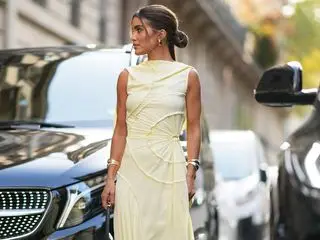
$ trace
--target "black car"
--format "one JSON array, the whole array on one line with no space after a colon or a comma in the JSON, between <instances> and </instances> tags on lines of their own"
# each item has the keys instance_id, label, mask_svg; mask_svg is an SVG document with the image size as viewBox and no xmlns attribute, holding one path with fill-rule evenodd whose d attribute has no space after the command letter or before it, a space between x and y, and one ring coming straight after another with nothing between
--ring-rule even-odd
<instances>
[{"instance_id":1,"label":"black car","mask_svg":"<svg viewBox=\"0 0 320 240\"><path fill-rule=\"evenodd\" d=\"M273 226L274 230L274 239L299 240L303 240L320 239L320 93L318 89L302 89L302 68L299 62L289 62L289 63L271 68L264 72L255 91L255 97L257 101L268 106L279 107L287 107L295 105L312 105L313 109L311 114L307 120L293 133L288 138L281 146L281 151L279 155L279 167L277 184L278 188L276 195L278 195L274 210Z\"/></svg>"},{"instance_id":2,"label":"black car","mask_svg":"<svg viewBox=\"0 0 320 240\"><path fill-rule=\"evenodd\" d=\"M0 239L106 239L105 228L105 215L101 205L100 196L104 185L103 178L106 173L106 162L109 156L116 102L116 81L119 73L126 67L138 64L142 60L133 54L130 44L114 50L90 46L71 46L4 50L0 52ZM196 239L208 239L210 221L216 221L210 215L197 216ZM204 205L208 208L207 202L197 200L191 211Z\"/></svg>"}]
</instances>

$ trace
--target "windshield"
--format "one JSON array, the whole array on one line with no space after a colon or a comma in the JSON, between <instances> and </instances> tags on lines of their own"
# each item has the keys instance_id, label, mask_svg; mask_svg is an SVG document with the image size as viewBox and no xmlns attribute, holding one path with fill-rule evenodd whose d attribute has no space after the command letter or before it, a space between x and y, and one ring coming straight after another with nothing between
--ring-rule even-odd
<instances>
[{"instance_id":1,"label":"windshield","mask_svg":"<svg viewBox=\"0 0 320 240\"><path fill-rule=\"evenodd\" d=\"M10 93L5 100L12 114L0 116L1 120L10 120L41 121L54 123L69 124L77 126L97 126L102 125L113 126L113 121L115 116L116 100L116 91L117 77L122 70L129 65L129 61L130 55L123 52L116 52L99 51L95 52L85 52L81 54L56 63L41 69L37 79L31 79L34 81L28 86L22 85L15 89L16 96L18 91L17 102L10 101ZM22 70L18 69L18 72Z\"/></svg>"},{"instance_id":2,"label":"windshield","mask_svg":"<svg viewBox=\"0 0 320 240\"><path fill-rule=\"evenodd\" d=\"M212 145L213 153L215 161L215 165L217 173L225 180L236 180L241 179L247 177L253 173L257 169L258 159L258 155L255 147L253 143L244 141L235 142L229 141L231 142L221 142L211 143Z\"/></svg>"}]
</instances>

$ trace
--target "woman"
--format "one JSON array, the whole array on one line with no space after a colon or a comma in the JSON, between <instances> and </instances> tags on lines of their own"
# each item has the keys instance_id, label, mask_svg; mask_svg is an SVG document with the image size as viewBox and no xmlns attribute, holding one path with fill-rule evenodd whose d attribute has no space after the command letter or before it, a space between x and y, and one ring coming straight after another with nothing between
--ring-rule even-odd
<instances>
[{"instance_id":1,"label":"woman","mask_svg":"<svg viewBox=\"0 0 320 240\"><path fill-rule=\"evenodd\" d=\"M178 29L178 21L175 14L167 8L161 5L150 5L140 9L133 15L131 23L131 39L137 55L147 54L148 60L136 66L123 70L119 75L117 87L117 116L112 143L105 188L102 194L102 203L104 207L114 206L114 231L116 240L193 240L193 232L189 209L189 201L194 194L194 181L199 164L198 159L200 147L200 115L201 109L199 77L195 69L185 64L175 61L175 54L174 45L183 48L188 44L188 38L186 34ZM179 140L179 135L187 116L187 148L188 158L187 165ZM116 174L118 179L115 185Z\"/></svg>"}]
</instances>

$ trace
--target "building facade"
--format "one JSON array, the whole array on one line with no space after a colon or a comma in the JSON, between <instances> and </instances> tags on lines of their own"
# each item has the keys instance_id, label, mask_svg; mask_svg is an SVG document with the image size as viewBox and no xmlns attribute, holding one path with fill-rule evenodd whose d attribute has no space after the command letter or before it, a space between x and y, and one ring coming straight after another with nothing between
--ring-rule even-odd
<instances>
[{"instance_id":1,"label":"building facade","mask_svg":"<svg viewBox=\"0 0 320 240\"><path fill-rule=\"evenodd\" d=\"M283 138L284 122L286 118L286 112L264 107L256 103L253 97L253 91L261 74L261 70L253 61L250 55L250 34L235 20L229 7L224 0L9 0L0 2L0 48L15 48L72 44L82 45L92 43L102 43L108 46L116 46L129 42L129 23L133 12L140 6L154 3L166 5L176 12L180 20L180 29L187 33L190 39L190 43L186 49L177 50L178 60L194 66L198 71L201 79L203 108L209 125L211 129L252 129L259 133L268 143L271 163L275 162L275 155Z\"/></svg>"},{"instance_id":2,"label":"building facade","mask_svg":"<svg viewBox=\"0 0 320 240\"><path fill-rule=\"evenodd\" d=\"M120 38L120 27L122 24L122 16L118 14L121 10L120 1L116 0L9 0L4 1L0 1L0 48L12 48L74 44L103 43L110 45L114 45L119 44Z\"/></svg>"}]
</instances>

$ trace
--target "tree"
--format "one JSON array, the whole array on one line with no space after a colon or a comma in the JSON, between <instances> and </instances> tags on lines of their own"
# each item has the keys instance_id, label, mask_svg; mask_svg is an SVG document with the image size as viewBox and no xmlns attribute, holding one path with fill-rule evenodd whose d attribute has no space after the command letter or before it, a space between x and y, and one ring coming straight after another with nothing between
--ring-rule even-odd
<instances>
[{"instance_id":1,"label":"tree","mask_svg":"<svg viewBox=\"0 0 320 240\"><path fill-rule=\"evenodd\" d=\"M253 49L253 57L255 61L260 67L264 69L276 64L278 57L278 51L279 53L278 44L276 39L277 29L277 25L278 21L281 16L281 3L277 0L262 0L258 1L254 0L227 0L239 22L248 27L248 28L254 35L255 39Z\"/></svg>"},{"instance_id":2,"label":"tree","mask_svg":"<svg viewBox=\"0 0 320 240\"><path fill-rule=\"evenodd\" d=\"M320 32L320 22L317 18L316 13L316 9L320 6L318 0L309 0L298 3L295 8L295 13L289 20L289 27L294 30L289 32L285 38L285 60L288 61L295 60L300 61L303 67L304 81L304 88L318 87L320 78Z\"/></svg>"},{"instance_id":3,"label":"tree","mask_svg":"<svg viewBox=\"0 0 320 240\"><path fill-rule=\"evenodd\" d=\"M295 14L287 20L287 24L283 25L288 28L283 30L286 34L284 37L284 61L298 61L302 64L303 70L303 88L314 88L319 86L320 76L320 23L319 18L316 14L319 8L320 10L320 5L318 0L308 0L297 3L295 7ZM295 107L294 112L292 113L302 116L312 109L308 107Z\"/></svg>"}]
</instances>

